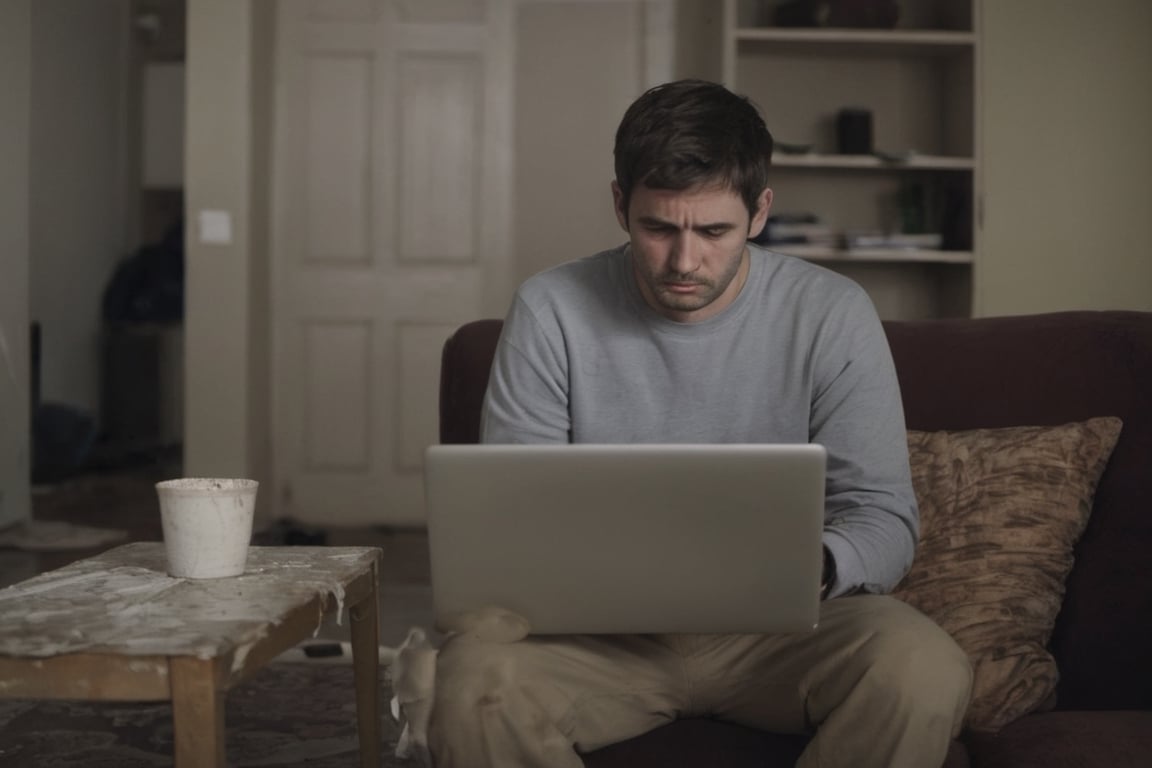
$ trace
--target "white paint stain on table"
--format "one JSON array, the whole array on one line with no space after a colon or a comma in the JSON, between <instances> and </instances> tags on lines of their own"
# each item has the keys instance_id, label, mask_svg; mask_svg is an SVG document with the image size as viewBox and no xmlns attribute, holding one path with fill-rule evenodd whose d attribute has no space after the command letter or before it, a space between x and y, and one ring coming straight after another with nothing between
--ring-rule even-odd
<instances>
[{"instance_id":1,"label":"white paint stain on table","mask_svg":"<svg viewBox=\"0 0 1152 768\"><path fill-rule=\"evenodd\" d=\"M369 568L381 551L370 547L251 547L244 575L229 578L197 580L168 577L163 543L133 543L0 590L0 656L47 657L80 652L131 655L195 656L206 659L234 652L234 668L241 666L248 651L269 629L284 620L292 610L315 596L321 599L314 634L334 599L336 612L344 611L345 585Z\"/></svg>"}]
</instances>

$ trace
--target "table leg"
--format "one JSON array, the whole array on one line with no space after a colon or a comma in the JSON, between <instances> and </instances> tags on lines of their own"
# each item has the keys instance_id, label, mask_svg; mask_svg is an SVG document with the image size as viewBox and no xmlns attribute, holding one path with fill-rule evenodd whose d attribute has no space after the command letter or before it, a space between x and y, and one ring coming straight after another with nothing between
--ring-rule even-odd
<instances>
[{"instance_id":1,"label":"table leg","mask_svg":"<svg viewBox=\"0 0 1152 768\"><path fill-rule=\"evenodd\" d=\"M376 585L374 578L369 596L349 608L359 736L361 763L362 768L378 768L380 764L380 729L378 699L379 650L378 601Z\"/></svg>"},{"instance_id":2,"label":"table leg","mask_svg":"<svg viewBox=\"0 0 1152 768\"><path fill-rule=\"evenodd\" d=\"M174 768L225 768L224 690L220 683L216 659L200 659L193 657L170 657L169 664L174 730L175 753Z\"/></svg>"}]
</instances>

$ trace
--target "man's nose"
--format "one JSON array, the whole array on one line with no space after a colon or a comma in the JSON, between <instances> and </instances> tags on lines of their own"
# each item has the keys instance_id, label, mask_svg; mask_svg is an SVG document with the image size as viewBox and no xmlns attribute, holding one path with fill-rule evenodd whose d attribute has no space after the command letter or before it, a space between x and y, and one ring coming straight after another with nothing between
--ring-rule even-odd
<instances>
[{"instance_id":1,"label":"man's nose","mask_svg":"<svg viewBox=\"0 0 1152 768\"><path fill-rule=\"evenodd\" d=\"M700 265L699 260L699 250L691 231L682 231L675 239L669 255L669 269L676 274L685 275L695 272Z\"/></svg>"}]
</instances>

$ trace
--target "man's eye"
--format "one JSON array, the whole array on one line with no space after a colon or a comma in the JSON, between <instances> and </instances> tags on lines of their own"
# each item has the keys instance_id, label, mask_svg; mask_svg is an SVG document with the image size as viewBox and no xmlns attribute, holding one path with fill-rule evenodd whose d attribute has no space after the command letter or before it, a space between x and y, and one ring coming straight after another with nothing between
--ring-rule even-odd
<instances>
[{"instance_id":1,"label":"man's eye","mask_svg":"<svg viewBox=\"0 0 1152 768\"><path fill-rule=\"evenodd\" d=\"M728 231L724 228L709 228L704 230L704 235L709 238L715 239L721 237Z\"/></svg>"}]
</instances>

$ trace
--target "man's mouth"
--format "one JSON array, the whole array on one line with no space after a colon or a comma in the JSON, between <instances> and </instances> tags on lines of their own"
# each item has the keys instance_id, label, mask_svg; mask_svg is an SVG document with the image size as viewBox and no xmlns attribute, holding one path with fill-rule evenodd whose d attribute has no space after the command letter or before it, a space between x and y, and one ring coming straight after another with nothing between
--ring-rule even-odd
<instances>
[{"instance_id":1,"label":"man's mouth","mask_svg":"<svg viewBox=\"0 0 1152 768\"><path fill-rule=\"evenodd\" d=\"M673 293L690 293L694 292L704 284L697 282L687 282L666 281L662 282L666 290Z\"/></svg>"}]
</instances>

